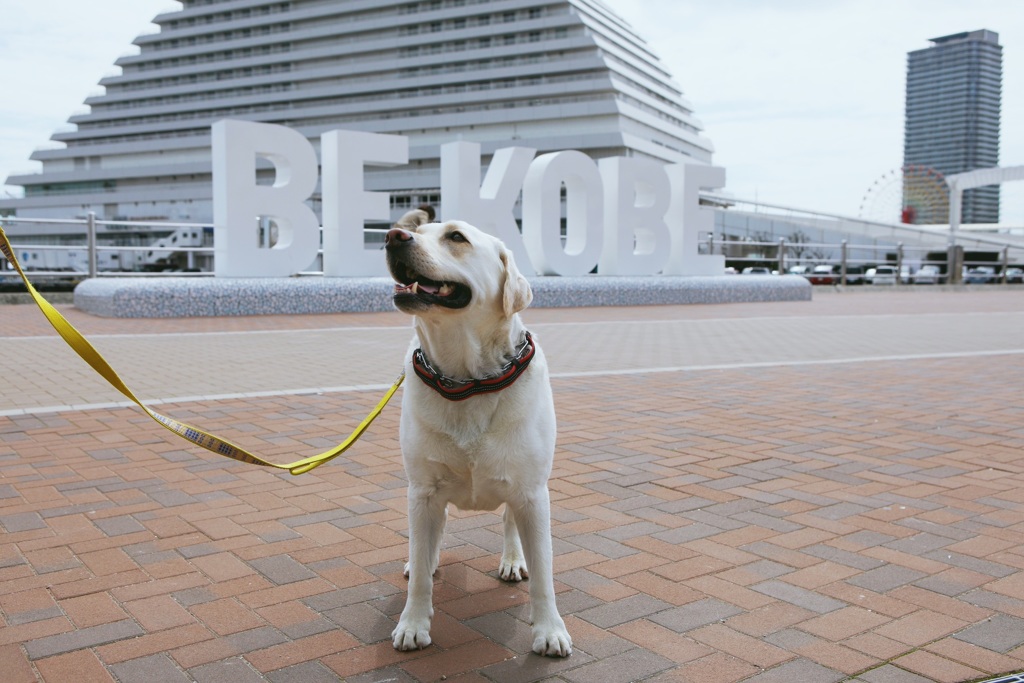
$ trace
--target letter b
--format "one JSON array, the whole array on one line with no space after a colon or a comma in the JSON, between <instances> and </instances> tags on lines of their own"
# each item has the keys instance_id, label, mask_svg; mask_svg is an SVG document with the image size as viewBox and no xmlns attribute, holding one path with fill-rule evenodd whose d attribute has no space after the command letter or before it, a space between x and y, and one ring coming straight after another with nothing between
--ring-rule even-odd
<instances>
[{"instance_id":1,"label":"letter b","mask_svg":"<svg viewBox=\"0 0 1024 683\"><path fill-rule=\"evenodd\" d=\"M317 183L318 165L315 150L306 138L296 131L282 126L244 121L221 120L212 126L215 275L229 277L287 277L307 268L315 261L319 247L319 222L313 211L304 203L314 191ZM275 182L271 185L256 184L256 157L268 158L275 166ZM272 223L278 227L276 243L266 236ZM266 237L260 238L261 222Z\"/></svg>"}]
</instances>

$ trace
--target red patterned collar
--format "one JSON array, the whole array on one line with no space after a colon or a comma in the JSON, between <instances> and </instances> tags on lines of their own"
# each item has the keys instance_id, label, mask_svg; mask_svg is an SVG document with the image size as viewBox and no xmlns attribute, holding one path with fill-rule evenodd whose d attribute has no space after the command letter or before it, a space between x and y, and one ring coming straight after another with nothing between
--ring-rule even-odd
<instances>
[{"instance_id":1,"label":"red patterned collar","mask_svg":"<svg viewBox=\"0 0 1024 683\"><path fill-rule=\"evenodd\" d=\"M525 332L525 339L517 348L513 358L499 370L497 374L480 379L458 380L446 377L435 370L428 362L421 348L416 350L413 355L413 367L417 375L424 383L446 399L453 401L461 401L478 394L496 392L513 384L527 368L535 354L535 346L529 332Z\"/></svg>"}]
</instances>

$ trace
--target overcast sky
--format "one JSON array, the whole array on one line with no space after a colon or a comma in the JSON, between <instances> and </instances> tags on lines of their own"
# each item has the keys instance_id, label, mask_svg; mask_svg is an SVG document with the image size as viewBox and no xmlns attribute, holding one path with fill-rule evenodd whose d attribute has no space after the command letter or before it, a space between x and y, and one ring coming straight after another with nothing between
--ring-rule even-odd
<instances>
[{"instance_id":1,"label":"overcast sky","mask_svg":"<svg viewBox=\"0 0 1024 683\"><path fill-rule=\"evenodd\" d=\"M716 149L714 164L726 167L729 192L739 197L856 217L871 186L896 171L902 163L903 119L906 52L930 46L929 38L983 28L998 32L1004 49L1000 165L1024 165L1024 4L1016 0L604 0L645 38L681 87ZM102 76L119 71L112 65L119 56L133 52L132 38L158 28L149 22L157 13L180 7L171 0L32 0L0 0L5 29L0 34L0 73L3 101L0 107L0 183L11 173L40 170L41 165L28 159L34 149L52 144L49 139L99 86ZM1024 224L1024 182L1004 184L1002 221ZM4 186L0 193L20 193L20 189Z\"/></svg>"}]
</instances>

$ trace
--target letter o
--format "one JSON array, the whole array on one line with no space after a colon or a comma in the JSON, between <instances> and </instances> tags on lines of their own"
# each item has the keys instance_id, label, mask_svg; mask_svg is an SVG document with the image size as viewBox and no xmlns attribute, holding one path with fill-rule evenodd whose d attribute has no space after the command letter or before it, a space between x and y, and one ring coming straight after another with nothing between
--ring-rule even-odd
<instances>
[{"instance_id":1,"label":"letter o","mask_svg":"<svg viewBox=\"0 0 1024 683\"><path fill-rule=\"evenodd\" d=\"M597 264L602 249L603 201L602 181L597 165L591 158L579 151L569 150L540 155L530 165L523 183L523 237L527 252L538 273L544 275L578 276L590 273ZM561 187L564 183L566 190L566 230L564 247L561 232Z\"/></svg>"}]
</instances>

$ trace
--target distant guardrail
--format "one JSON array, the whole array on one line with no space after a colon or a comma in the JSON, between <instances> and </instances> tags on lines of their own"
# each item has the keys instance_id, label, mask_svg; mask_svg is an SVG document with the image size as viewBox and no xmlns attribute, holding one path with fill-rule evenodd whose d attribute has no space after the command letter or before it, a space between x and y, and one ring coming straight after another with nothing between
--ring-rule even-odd
<instances>
[{"instance_id":1,"label":"distant guardrail","mask_svg":"<svg viewBox=\"0 0 1024 683\"><path fill-rule=\"evenodd\" d=\"M808 278L812 284L1019 284L1024 283L1024 248L1004 244L1001 249L966 250L962 245L950 245L943 250L925 246L854 243L844 240L837 243L798 241L717 240L712 237L702 247L702 252L725 255L727 271L740 274L747 273L797 274Z\"/></svg>"},{"instance_id":2,"label":"distant guardrail","mask_svg":"<svg viewBox=\"0 0 1024 683\"><path fill-rule=\"evenodd\" d=\"M884 272L879 281L899 284L1020 283L1024 264L1024 248L1011 244L997 244L967 251L962 245L951 245L944 250L898 243L894 245L848 242L814 242L782 238L773 242L708 234L699 245L700 253L724 255L728 272L788 273L806 276L813 284L850 284L873 283L880 267ZM92 212L82 219L51 219L0 217L24 268L35 277L77 280L100 277L141 277L167 275L194 277L212 277L214 256L213 229L210 224L179 222L100 220ZM0 280L16 276L10 265L0 256ZM9 226L33 226L32 233L11 234ZM322 275L322 271L313 268L300 275ZM366 228L366 233L384 233L386 229Z\"/></svg>"}]
</instances>

